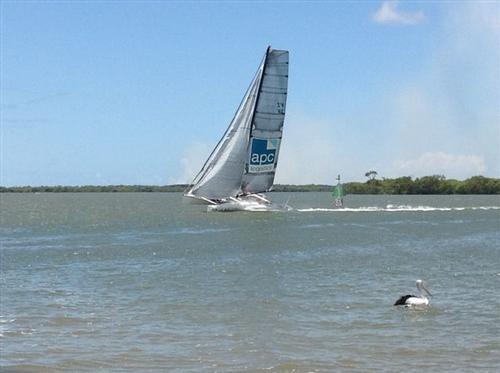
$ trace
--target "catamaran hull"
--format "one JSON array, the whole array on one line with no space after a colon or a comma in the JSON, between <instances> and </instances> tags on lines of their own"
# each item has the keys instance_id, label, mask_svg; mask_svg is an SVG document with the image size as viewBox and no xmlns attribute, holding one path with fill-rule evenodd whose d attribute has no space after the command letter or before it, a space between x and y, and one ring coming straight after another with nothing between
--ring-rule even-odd
<instances>
[{"instance_id":1,"label":"catamaran hull","mask_svg":"<svg viewBox=\"0 0 500 373\"><path fill-rule=\"evenodd\" d=\"M263 211L261 212L270 211L276 211L275 207L271 204L261 203L254 201L231 201L213 205L207 205L207 212L223 212L246 211Z\"/></svg>"},{"instance_id":2,"label":"catamaran hull","mask_svg":"<svg viewBox=\"0 0 500 373\"><path fill-rule=\"evenodd\" d=\"M210 203L208 202L191 196L185 195L184 195L182 199L182 202L186 204L193 205L206 205Z\"/></svg>"},{"instance_id":3,"label":"catamaran hull","mask_svg":"<svg viewBox=\"0 0 500 373\"><path fill-rule=\"evenodd\" d=\"M210 199L194 195L194 194L187 193L183 195L183 202L191 204L200 205L205 205L210 204L208 205L213 205L217 204L217 202L210 200Z\"/></svg>"},{"instance_id":4,"label":"catamaran hull","mask_svg":"<svg viewBox=\"0 0 500 373\"><path fill-rule=\"evenodd\" d=\"M184 194L185 200L195 204L208 204L207 208L207 212L224 212L247 211L256 212L279 211L288 211L293 209L286 204L284 205L278 205L271 202L261 195L251 195L235 198L233 197L227 200L221 201L214 201L204 198L188 194Z\"/></svg>"}]
</instances>

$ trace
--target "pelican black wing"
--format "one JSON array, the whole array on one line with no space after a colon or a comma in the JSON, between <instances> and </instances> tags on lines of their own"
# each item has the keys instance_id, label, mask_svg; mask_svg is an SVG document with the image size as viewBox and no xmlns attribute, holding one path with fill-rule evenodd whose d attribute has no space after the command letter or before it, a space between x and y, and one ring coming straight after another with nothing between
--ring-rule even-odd
<instances>
[{"instance_id":1,"label":"pelican black wing","mask_svg":"<svg viewBox=\"0 0 500 373\"><path fill-rule=\"evenodd\" d=\"M406 302L409 298L414 297L416 296L414 295L403 295L405 296L401 296L394 304L394 306L401 305L406 305Z\"/></svg>"}]
</instances>

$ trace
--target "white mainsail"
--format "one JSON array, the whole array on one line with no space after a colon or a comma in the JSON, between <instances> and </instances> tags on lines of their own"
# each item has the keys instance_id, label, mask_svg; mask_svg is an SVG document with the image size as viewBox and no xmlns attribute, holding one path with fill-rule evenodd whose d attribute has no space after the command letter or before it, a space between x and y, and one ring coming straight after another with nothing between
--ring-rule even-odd
<instances>
[{"instance_id":1,"label":"white mainsail","mask_svg":"<svg viewBox=\"0 0 500 373\"><path fill-rule=\"evenodd\" d=\"M261 64L234 117L223 136L186 192L186 196L214 202L236 197L269 191L273 184L279 151L285 114L288 78L288 51L280 50L274 50L269 47Z\"/></svg>"}]
</instances>

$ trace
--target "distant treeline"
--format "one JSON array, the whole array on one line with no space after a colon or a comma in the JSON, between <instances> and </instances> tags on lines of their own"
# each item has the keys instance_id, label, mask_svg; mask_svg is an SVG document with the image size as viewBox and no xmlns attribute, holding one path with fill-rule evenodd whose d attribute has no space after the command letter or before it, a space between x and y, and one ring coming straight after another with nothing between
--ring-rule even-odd
<instances>
[{"instance_id":1,"label":"distant treeline","mask_svg":"<svg viewBox=\"0 0 500 373\"><path fill-rule=\"evenodd\" d=\"M0 187L0 192L17 192L26 193L49 192L71 192L69 193L78 192L85 192L89 193L98 192L182 192L186 189L187 185L181 184L174 185L159 186L151 185L113 185L97 186L93 185L75 186L27 186L5 187Z\"/></svg>"},{"instance_id":2,"label":"distant treeline","mask_svg":"<svg viewBox=\"0 0 500 373\"><path fill-rule=\"evenodd\" d=\"M451 179L447 179L443 176L435 175L413 179L409 176L392 179L384 178L380 180L376 179L371 179L365 182L351 182L343 184L345 194L500 194L500 179L475 176L462 181ZM36 186L0 187L0 192L18 192L25 193L48 192L183 192L188 185L182 184L176 185L157 186L145 185L119 185L97 186L88 185L84 186ZM282 185L278 184L273 186L273 191L278 192L328 192L332 190L332 185L317 184L299 185Z\"/></svg>"}]
</instances>

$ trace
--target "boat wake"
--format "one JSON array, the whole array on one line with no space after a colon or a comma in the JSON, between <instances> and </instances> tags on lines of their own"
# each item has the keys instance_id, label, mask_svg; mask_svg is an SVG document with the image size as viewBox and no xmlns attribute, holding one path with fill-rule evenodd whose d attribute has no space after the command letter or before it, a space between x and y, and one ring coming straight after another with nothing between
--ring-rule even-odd
<instances>
[{"instance_id":1,"label":"boat wake","mask_svg":"<svg viewBox=\"0 0 500 373\"><path fill-rule=\"evenodd\" d=\"M426 206L396 205L389 204L384 207L373 206L352 208L305 208L297 209L294 211L305 212L334 212L338 213L345 212L420 212L443 211L454 211L477 210L500 210L500 206L489 206L467 207L438 207Z\"/></svg>"}]
</instances>

